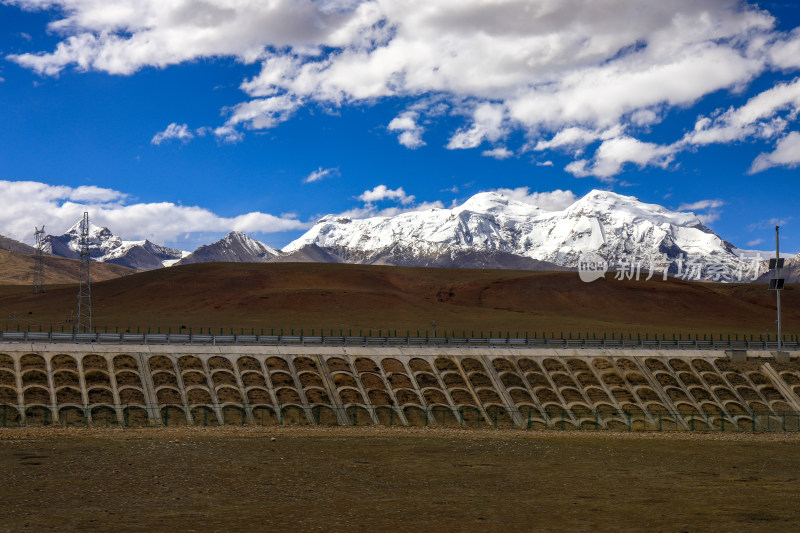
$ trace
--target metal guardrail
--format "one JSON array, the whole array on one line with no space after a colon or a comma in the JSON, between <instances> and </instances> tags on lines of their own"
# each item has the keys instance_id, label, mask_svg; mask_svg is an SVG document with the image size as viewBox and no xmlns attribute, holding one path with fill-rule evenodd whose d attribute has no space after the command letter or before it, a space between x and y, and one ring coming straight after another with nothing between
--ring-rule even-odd
<instances>
[{"instance_id":1,"label":"metal guardrail","mask_svg":"<svg viewBox=\"0 0 800 533\"><path fill-rule=\"evenodd\" d=\"M162 345L166 344L195 345L329 346L436 347L546 348L604 349L643 349L778 350L777 340L705 340L629 339L582 339L498 337L490 338L446 337L341 336L307 335L276 335L236 334L226 335L204 334L144 333L71 333L49 332L0 332L0 343L77 343ZM800 341L783 341L783 350L800 351Z\"/></svg>"}]
</instances>

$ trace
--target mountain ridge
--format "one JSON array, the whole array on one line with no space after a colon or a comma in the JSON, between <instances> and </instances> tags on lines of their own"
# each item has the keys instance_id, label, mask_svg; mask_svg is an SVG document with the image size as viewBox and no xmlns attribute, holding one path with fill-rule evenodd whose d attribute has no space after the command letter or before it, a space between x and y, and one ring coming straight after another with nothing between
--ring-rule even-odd
<instances>
[{"instance_id":1,"label":"mountain ridge","mask_svg":"<svg viewBox=\"0 0 800 533\"><path fill-rule=\"evenodd\" d=\"M279 256L281 252L238 231L233 231L221 239L210 244L201 246L190 254L177 261L174 265L182 265L200 262L268 262Z\"/></svg>"},{"instance_id":2,"label":"mountain ridge","mask_svg":"<svg viewBox=\"0 0 800 533\"><path fill-rule=\"evenodd\" d=\"M657 204L646 204L633 197L595 189L563 209L551 210L510 198L498 192L479 193L453 209L433 209L409 212L393 216L356 219L332 215L321 218L308 232L284 248L285 253L313 244L345 262L371 264L385 257L403 256L403 264L429 264L430 258L461 253L504 253L565 268L577 268L583 254L598 253L614 270L629 266L635 260L645 263L654 257L661 260L672 276L684 274L682 263L692 259L704 270L713 265L720 265L731 273L742 267L735 247L705 226L695 214L669 210ZM711 279L715 274L711 271L698 279Z\"/></svg>"},{"instance_id":3,"label":"mountain ridge","mask_svg":"<svg viewBox=\"0 0 800 533\"><path fill-rule=\"evenodd\" d=\"M186 254L179 250L156 244L146 239L141 241L126 241L112 233L108 228L94 225L90 222L88 232L88 240L90 257L93 261L116 264L137 270L151 270L169 265L181 259ZM75 259L79 258L81 226L82 222L78 222L61 235L48 235L44 238L43 251L48 254L66 258Z\"/></svg>"},{"instance_id":4,"label":"mountain ridge","mask_svg":"<svg viewBox=\"0 0 800 533\"><path fill-rule=\"evenodd\" d=\"M191 253L155 244L150 241L125 241L107 228L89 225L90 252L92 260L118 264L139 270L150 270L172 265L214 261L245 262L329 262L384 265L549 270L576 269L587 256L599 258L606 263L608 270L632 274L635 269L647 271L652 263L655 270L686 279L721 281L751 281L766 270L762 263L745 264L740 255L756 253L739 249L706 226L694 213L669 210L661 205L644 203L634 197L603 190L594 190L568 204L556 208L540 205L535 197L516 197L497 191L477 193L453 209L437 208L356 219L341 215L325 215L306 232L279 251L239 231L233 231L218 241L201 246ZM60 236L47 235L44 245L45 252L61 257L78 258L80 226L79 222Z\"/></svg>"}]
</instances>

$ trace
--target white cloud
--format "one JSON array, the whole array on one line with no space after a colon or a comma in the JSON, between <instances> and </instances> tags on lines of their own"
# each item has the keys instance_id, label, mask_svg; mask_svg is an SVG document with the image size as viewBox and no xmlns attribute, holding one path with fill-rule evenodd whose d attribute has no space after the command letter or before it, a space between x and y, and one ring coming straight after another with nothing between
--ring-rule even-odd
<instances>
[{"instance_id":1,"label":"white cloud","mask_svg":"<svg viewBox=\"0 0 800 533\"><path fill-rule=\"evenodd\" d=\"M503 146L488 150L482 151L482 155L485 156L490 157L501 160L509 158L513 156L514 152Z\"/></svg>"},{"instance_id":2,"label":"white cloud","mask_svg":"<svg viewBox=\"0 0 800 533\"><path fill-rule=\"evenodd\" d=\"M401 132L397 140L403 145L411 149L415 149L426 144L422 139L422 135L425 129L417 123L419 117L419 113L415 111L406 111L393 119L386 128L390 131L399 131Z\"/></svg>"},{"instance_id":3,"label":"white cloud","mask_svg":"<svg viewBox=\"0 0 800 533\"><path fill-rule=\"evenodd\" d=\"M447 102L469 119L451 135L447 148L472 148L505 138L515 129L524 129L532 146L542 150L571 145L582 147L596 141L624 141L633 128L657 124L671 107L687 107L706 95L725 89L739 89L768 68L797 68L800 35L776 33L772 16L754 5L732 0L665 0L658 2L571 0L512 1L458 0L273 0L265 3L248 0L186 0L178 3L157 0L13 0L13 4L26 9L53 9L62 16L48 28L63 39L49 52L13 55L8 58L43 75L56 75L72 64L80 71L95 70L127 75L145 67L160 68L200 58L233 57L247 64L260 63L260 72L240 85L251 100L230 107L226 123L215 131L221 139L234 143L241 138L240 129L269 129L290 118L303 106L335 107L393 97L412 100L408 107L420 116L400 115L388 129L399 132L399 142L412 149L423 145L421 119L436 116L434 109L414 109L414 102L432 98ZM607 178L622 168L618 157L599 154L593 163L577 161L571 169ZM664 153L647 154L645 142L634 159L622 159L640 164L663 164Z\"/></svg>"},{"instance_id":4,"label":"white cloud","mask_svg":"<svg viewBox=\"0 0 800 533\"><path fill-rule=\"evenodd\" d=\"M167 126L165 130L157 133L154 136L151 140L151 144L158 145L167 140L177 139L185 143L194 138L194 134L189 129L188 125L186 123L179 125L173 122Z\"/></svg>"},{"instance_id":5,"label":"white cloud","mask_svg":"<svg viewBox=\"0 0 800 533\"><path fill-rule=\"evenodd\" d=\"M679 211L693 211L700 210L713 209L718 208L724 205L724 201L717 199L708 199L690 203L685 203L681 204L678 208Z\"/></svg>"},{"instance_id":6,"label":"white cloud","mask_svg":"<svg viewBox=\"0 0 800 533\"><path fill-rule=\"evenodd\" d=\"M460 129L451 137L447 146L448 149L466 149L478 147L484 140L495 141L507 135L508 129L506 122L506 112L504 106L495 104L484 103L477 106L472 113L472 125L467 128Z\"/></svg>"},{"instance_id":7,"label":"white cloud","mask_svg":"<svg viewBox=\"0 0 800 533\"><path fill-rule=\"evenodd\" d=\"M760 238L759 238L747 242L746 245L749 246L755 246L759 245L764 242L764 239Z\"/></svg>"},{"instance_id":8,"label":"white cloud","mask_svg":"<svg viewBox=\"0 0 800 533\"><path fill-rule=\"evenodd\" d=\"M183 2L164 2L160 0L60 0L49 1L31 0L13 0L15 4L28 9L60 8L65 17L48 25L51 31L68 35L51 53L12 55L14 60L39 72L53 76L72 63L82 70L94 69L116 74L130 74L146 66L164 67L203 57L233 56L250 63L259 59L266 46L284 47L306 45L330 40L330 35L351 17L335 12L329 12L310 0L277 0L269 2L251 2L244 0L190 0Z\"/></svg>"},{"instance_id":9,"label":"white cloud","mask_svg":"<svg viewBox=\"0 0 800 533\"><path fill-rule=\"evenodd\" d=\"M568 146L582 146L603 138L610 139L609 143L604 142L594 155L594 162L582 158L567 165L566 170L578 177L596 176L607 181L622 171L624 162L634 162L642 166L653 165L665 168L679 152L701 146L721 143L725 144L752 139L772 139L782 134L788 125L800 116L800 77L790 82L778 84L752 97L742 106L725 110L718 109L710 116L699 116L693 129L672 145L659 145L643 143L628 136L610 137L619 135L620 127L611 128L602 133L580 128L566 128L549 141L540 141L533 149L538 150ZM796 156L795 139L791 133L778 142L775 152L759 154L748 172L756 173L775 166L796 166L800 161L800 156ZM601 150L615 145L614 153L627 145L627 150L638 152L634 158L619 157Z\"/></svg>"},{"instance_id":10,"label":"white cloud","mask_svg":"<svg viewBox=\"0 0 800 533\"><path fill-rule=\"evenodd\" d=\"M243 134L239 131L234 128L235 127L224 125L226 126L221 126L214 129L213 132L217 139L221 142L230 144L237 143L243 140Z\"/></svg>"},{"instance_id":11,"label":"white cloud","mask_svg":"<svg viewBox=\"0 0 800 533\"><path fill-rule=\"evenodd\" d=\"M772 229L776 226L783 226L787 224L794 217L778 218L777 217L759 221L748 226L748 230L752 231L759 229Z\"/></svg>"},{"instance_id":12,"label":"white cloud","mask_svg":"<svg viewBox=\"0 0 800 533\"><path fill-rule=\"evenodd\" d=\"M800 28L796 28L784 39L780 39L774 44L770 50L769 56L772 63L776 66L783 69L790 69L800 67Z\"/></svg>"},{"instance_id":13,"label":"white cloud","mask_svg":"<svg viewBox=\"0 0 800 533\"><path fill-rule=\"evenodd\" d=\"M311 183L323 180L323 179L339 175L339 168L330 168L324 169L320 166L318 169L310 173L303 181L305 183Z\"/></svg>"},{"instance_id":14,"label":"white cloud","mask_svg":"<svg viewBox=\"0 0 800 533\"><path fill-rule=\"evenodd\" d=\"M715 143L728 143L749 138L772 138L780 134L786 126L787 121L795 118L800 108L800 79L787 83L782 83L764 91L749 99L743 106L722 111L718 110L713 118L703 116L699 117L693 130L684 137L683 144L700 146ZM786 118L778 115L785 111Z\"/></svg>"},{"instance_id":15,"label":"white cloud","mask_svg":"<svg viewBox=\"0 0 800 533\"><path fill-rule=\"evenodd\" d=\"M791 132L777 142L774 152L759 154L753 162L749 171L750 174L758 173L770 168L781 166L790 168L794 168L800 165L800 133L796 132Z\"/></svg>"},{"instance_id":16,"label":"white cloud","mask_svg":"<svg viewBox=\"0 0 800 533\"><path fill-rule=\"evenodd\" d=\"M379 185L370 190L365 191L356 198L365 203L373 203L388 200L398 201L400 203L405 205L414 204L415 196L411 195L407 195L403 188L391 189L384 185Z\"/></svg>"},{"instance_id":17,"label":"white cloud","mask_svg":"<svg viewBox=\"0 0 800 533\"><path fill-rule=\"evenodd\" d=\"M700 222L707 225L719 219L721 215L719 208L726 204L721 199L706 199L688 203L682 203L678 208L679 211L688 211L695 212ZM696 213L699 211L706 211L703 213Z\"/></svg>"},{"instance_id":18,"label":"white cloud","mask_svg":"<svg viewBox=\"0 0 800 533\"><path fill-rule=\"evenodd\" d=\"M32 228L44 224L48 233L59 234L75 224L87 210L93 223L108 227L123 238L132 240L149 239L160 244L183 238L187 234L206 232L228 232L234 230L249 232L267 233L306 229L310 225L297 220L294 216L280 217L265 213L253 212L231 217L222 217L203 207L177 205L171 202L132 203L128 201L129 195L123 192L94 186L75 187L52 185L31 181L10 181L0 180L0 226L3 234L18 240L30 242L32 238Z\"/></svg>"},{"instance_id":19,"label":"white cloud","mask_svg":"<svg viewBox=\"0 0 800 533\"><path fill-rule=\"evenodd\" d=\"M714 222L720 218L720 213L716 211L710 211L710 212L696 215L702 224L706 225L710 224Z\"/></svg>"},{"instance_id":20,"label":"white cloud","mask_svg":"<svg viewBox=\"0 0 800 533\"><path fill-rule=\"evenodd\" d=\"M416 203L414 195L408 195L402 187L395 189L390 189L384 185L379 185L365 192L355 198L363 203L364 205L342 212L338 216L356 219L375 217L389 217L408 212L445 208L441 201ZM394 203L397 205L386 205L386 203Z\"/></svg>"},{"instance_id":21,"label":"white cloud","mask_svg":"<svg viewBox=\"0 0 800 533\"><path fill-rule=\"evenodd\" d=\"M558 211L566 208L575 202L578 198L572 191L566 190L557 190L545 192L530 192L530 187L520 187L515 189L503 188L495 189L494 191L504 195L513 200L531 205L536 206L546 211Z\"/></svg>"},{"instance_id":22,"label":"white cloud","mask_svg":"<svg viewBox=\"0 0 800 533\"><path fill-rule=\"evenodd\" d=\"M230 129L237 125L244 124L253 129L270 129L289 119L301 105L301 101L297 98L290 95L280 95L254 100L239 104L232 108L232 113L225 126Z\"/></svg>"},{"instance_id":23,"label":"white cloud","mask_svg":"<svg viewBox=\"0 0 800 533\"><path fill-rule=\"evenodd\" d=\"M604 141L596 151L592 160L583 159L572 162L566 166L565 170L577 177L595 176L605 181L613 181L613 176L619 174L626 163L633 163L642 168L648 166L655 166L666 169L672 161L677 149L673 146L666 146L643 142L628 136L624 136Z\"/></svg>"},{"instance_id":24,"label":"white cloud","mask_svg":"<svg viewBox=\"0 0 800 533\"><path fill-rule=\"evenodd\" d=\"M620 136L622 133L622 126L616 125L612 127L604 130L592 130L580 127L569 127L561 130L549 140L539 140L533 150L540 151L556 148L582 148L598 140L605 140Z\"/></svg>"}]
</instances>

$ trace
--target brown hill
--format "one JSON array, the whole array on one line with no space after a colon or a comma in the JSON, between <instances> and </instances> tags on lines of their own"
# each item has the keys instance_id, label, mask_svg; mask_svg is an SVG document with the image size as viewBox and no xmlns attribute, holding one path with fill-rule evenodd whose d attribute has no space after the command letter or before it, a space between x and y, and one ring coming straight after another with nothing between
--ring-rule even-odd
<instances>
[{"instance_id":1,"label":"brown hill","mask_svg":"<svg viewBox=\"0 0 800 533\"><path fill-rule=\"evenodd\" d=\"M5 236L0 235L0 249L2 249L18 253L30 255L35 253L36 249L33 247Z\"/></svg>"},{"instance_id":2,"label":"brown hill","mask_svg":"<svg viewBox=\"0 0 800 533\"><path fill-rule=\"evenodd\" d=\"M0 248L0 285L32 285L34 256L15 252ZM58 284L77 283L79 279L79 271L80 261L68 259L45 255L44 262L45 284ZM101 263L91 263L91 275L93 280L102 281L134 273L136 271L117 265Z\"/></svg>"},{"instance_id":3,"label":"brown hill","mask_svg":"<svg viewBox=\"0 0 800 533\"><path fill-rule=\"evenodd\" d=\"M199 263L124 276L93 285L94 325L114 331L116 327L176 331L181 326L207 332L209 328L263 331L320 333L320 329L358 333L385 331L432 333L434 321L439 331L459 334L509 332L513 335L571 332L613 333L675 333L774 334L774 295L761 284L730 285L676 281L617 281L606 279L586 284L573 272L546 272L398 267L308 263L258 264L236 263ZM26 286L0 286L0 326L62 327L76 304L76 285L52 288L44 295L31 295ZM784 331L788 334L800 333L800 290L790 285L783 293Z\"/></svg>"}]
</instances>

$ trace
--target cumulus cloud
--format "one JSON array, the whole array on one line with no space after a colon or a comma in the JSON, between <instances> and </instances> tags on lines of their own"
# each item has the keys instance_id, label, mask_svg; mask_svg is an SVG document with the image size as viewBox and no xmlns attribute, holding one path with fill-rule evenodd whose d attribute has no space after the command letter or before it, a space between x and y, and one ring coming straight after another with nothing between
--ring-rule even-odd
<instances>
[{"instance_id":1,"label":"cumulus cloud","mask_svg":"<svg viewBox=\"0 0 800 533\"><path fill-rule=\"evenodd\" d=\"M579 199L572 191L566 190L558 190L543 192L531 192L529 187L521 187L513 189L503 188L493 190L514 200L538 207L546 211L559 211L565 209Z\"/></svg>"},{"instance_id":2,"label":"cumulus cloud","mask_svg":"<svg viewBox=\"0 0 800 533\"><path fill-rule=\"evenodd\" d=\"M355 219L374 217L388 217L408 212L435 209L443 209L444 205L441 201L425 202L417 203L414 195L408 195L402 187L395 189L390 189L384 185L380 185L364 192L355 198L364 204L341 213L337 216Z\"/></svg>"},{"instance_id":3,"label":"cumulus cloud","mask_svg":"<svg viewBox=\"0 0 800 533\"><path fill-rule=\"evenodd\" d=\"M390 189L384 185L379 185L370 190L365 191L356 198L364 203L373 203L388 200L393 200L406 205L411 204L415 201L415 196L407 194L402 187L395 189Z\"/></svg>"},{"instance_id":4,"label":"cumulus cloud","mask_svg":"<svg viewBox=\"0 0 800 533\"><path fill-rule=\"evenodd\" d=\"M603 141L595 153L592 160L582 159L574 161L566 166L565 170L577 177L595 176L605 181L612 181L614 176L620 173L625 164L634 163L639 167L654 166L662 168L667 168L674 158L677 149L672 146L664 146L652 143L643 142L630 136L624 136Z\"/></svg>"},{"instance_id":5,"label":"cumulus cloud","mask_svg":"<svg viewBox=\"0 0 800 533\"><path fill-rule=\"evenodd\" d=\"M213 133L219 142L230 144L241 142L244 137L242 133L231 126L226 125L218 127L213 130Z\"/></svg>"},{"instance_id":6,"label":"cumulus cloud","mask_svg":"<svg viewBox=\"0 0 800 533\"><path fill-rule=\"evenodd\" d=\"M180 125L174 122L169 124L165 130L157 133L154 136L151 140L151 144L158 145L167 140L177 139L185 143L194 138L194 134L189 129L188 125L184 123Z\"/></svg>"},{"instance_id":7,"label":"cumulus cloud","mask_svg":"<svg viewBox=\"0 0 800 533\"><path fill-rule=\"evenodd\" d=\"M800 110L800 78L788 83L781 83L750 98L743 106L726 110L718 110L713 117L700 116L695 124L694 129L684 137L681 144L700 146L715 143L728 143L749 138L772 138L780 134L786 126L788 121L794 120Z\"/></svg>"},{"instance_id":8,"label":"cumulus cloud","mask_svg":"<svg viewBox=\"0 0 800 533\"><path fill-rule=\"evenodd\" d=\"M419 113L415 111L406 111L393 119L386 128L390 131L399 131L398 141L403 145L411 149L415 149L426 144L422 139L422 135L425 129L417 123L419 117Z\"/></svg>"},{"instance_id":9,"label":"cumulus cloud","mask_svg":"<svg viewBox=\"0 0 800 533\"><path fill-rule=\"evenodd\" d=\"M753 162L749 170L750 174L758 173L773 167L782 166L790 168L794 168L800 165L800 133L796 132L792 132L779 140L772 152L759 154Z\"/></svg>"},{"instance_id":10,"label":"cumulus cloud","mask_svg":"<svg viewBox=\"0 0 800 533\"><path fill-rule=\"evenodd\" d=\"M724 205L724 201L717 199L706 199L694 202L681 204L678 208L679 211L688 211L695 212L699 220L704 224L709 224L719 219L721 215L719 208ZM697 211L705 211L699 213Z\"/></svg>"},{"instance_id":11,"label":"cumulus cloud","mask_svg":"<svg viewBox=\"0 0 800 533\"><path fill-rule=\"evenodd\" d=\"M800 68L800 28L795 28L792 32L783 38L776 41L770 49L769 56L771 63L777 67L784 69Z\"/></svg>"},{"instance_id":12,"label":"cumulus cloud","mask_svg":"<svg viewBox=\"0 0 800 533\"><path fill-rule=\"evenodd\" d=\"M606 181L612 181L614 176L622 172L625 162L633 162L642 167L650 165L666 168L678 153L711 144L726 144L749 140L769 140L781 136L789 124L796 120L800 113L800 77L790 82L780 83L752 97L742 106L716 110L709 116L698 116L693 128L679 140L669 145L660 145L645 143L623 134L618 126L601 132L577 127L564 129L548 141L539 141L533 149L538 150L567 147L576 148L579 154L582 147L601 139L606 139L590 159L579 159L567 165L566 170L578 177L594 176ZM761 153L750 167L749 173L755 173L777 166L794 167L800 162L800 157L796 156L795 133L790 133L777 143L775 153Z\"/></svg>"},{"instance_id":13,"label":"cumulus cloud","mask_svg":"<svg viewBox=\"0 0 800 533\"><path fill-rule=\"evenodd\" d=\"M708 199L690 203L685 203L681 204L678 208L679 211L691 211L711 209L718 208L724 205L724 201L717 199Z\"/></svg>"},{"instance_id":14,"label":"cumulus cloud","mask_svg":"<svg viewBox=\"0 0 800 533\"><path fill-rule=\"evenodd\" d=\"M311 183L315 182L320 181L327 178L336 176L340 173L338 168L327 168L319 167L318 169L310 173L303 181L305 183Z\"/></svg>"},{"instance_id":15,"label":"cumulus cloud","mask_svg":"<svg viewBox=\"0 0 800 533\"><path fill-rule=\"evenodd\" d=\"M503 146L481 152L483 156L490 157L501 160L513 157L514 152Z\"/></svg>"},{"instance_id":16,"label":"cumulus cloud","mask_svg":"<svg viewBox=\"0 0 800 533\"><path fill-rule=\"evenodd\" d=\"M506 118L506 111L503 105L484 103L477 106L472 113L472 122L471 126L459 130L451 137L447 146L448 149L465 149L474 148L482 144L484 140L495 141L507 135L508 129Z\"/></svg>"},{"instance_id":17,"label":"cumulus cloud","mask_svg":"<svg viewBox=\"0 0 800 533\"><path fill-rule=\"evenodd\" d=\"M149 239L158 243L171 242L193 233L238 231L264 233L306 229L309 225L298 220L293 216L275 216L267 213L253 212L230 217L222 217L205 208L194 206L184 206L169 202L136 203L130 201L130 196L124 192L93 186L70 187L31 181L10 181L0 180L0 225L3 229L3 234L18 240L30 242L32 238L32 228L44 224L50 234L58 234L73 226L87 210L93 223L108 227L123 238L132 240Z\"/></svg>"},{"instance_id":18,"label":"cumulus cloud","mask_svg":"<svg viewBox=\"0 0 800 533\"><path fill-rule=\"evenodd\" d=\"M25 9L56 9L60 16L48 29L61 38L53 50L8 56L12 60L43 75L56 75L67 67L126 75L148 66L160 68L200 58L233 57L246 64L259 63L260 71L240 85L248 100L229 107L225 124L214 130L219 139L234 143L244 129L270 129L291 118L301 107L317 105L328 108L394 98L410 100L409 111L392 120L388 130L398 132L400 143L412 149L422 146L423 120L435 116L433 109L415 110L413 103L431 97L450 103L452 112L465 118L450 136L447 148L468 149L505 139L512 130L524 129L530 145L540 150L586 146L600 140L600 154L571 166L573 173L607 179L627 163L664 165L669 155L641 141L637 147L630 138L636 129L658 123L670 108L688 106L707 95L721 90L741 88L767 69L799 69L800 35L776 33L774 17L754 5L734 0L666 0L659 2L572 0L547 1L421 0L187 0L179 3L154 0L6 0ZM699 129L725 126L725 119L713 119ZM639 153L631 155L607 153L627 147ZM704 141L699 133L693 141L698 145Z\"/></svg>"},{"instance_id":19,"label":"cumulus cloud","mask_svg":"<svg viewBox=\"0 0 800 533\"><path fill-rule=\"evenodd\" d=\"M605 140L620 136L622 133L622 126L616 125L612 127L604 130L595 130L578 127L569 127L561 130L549 140L539 140L536 144L533 149L537 151L547 150L557 148L567 148L580 149L599 140Z\"/></svg>"}]
</instances>

